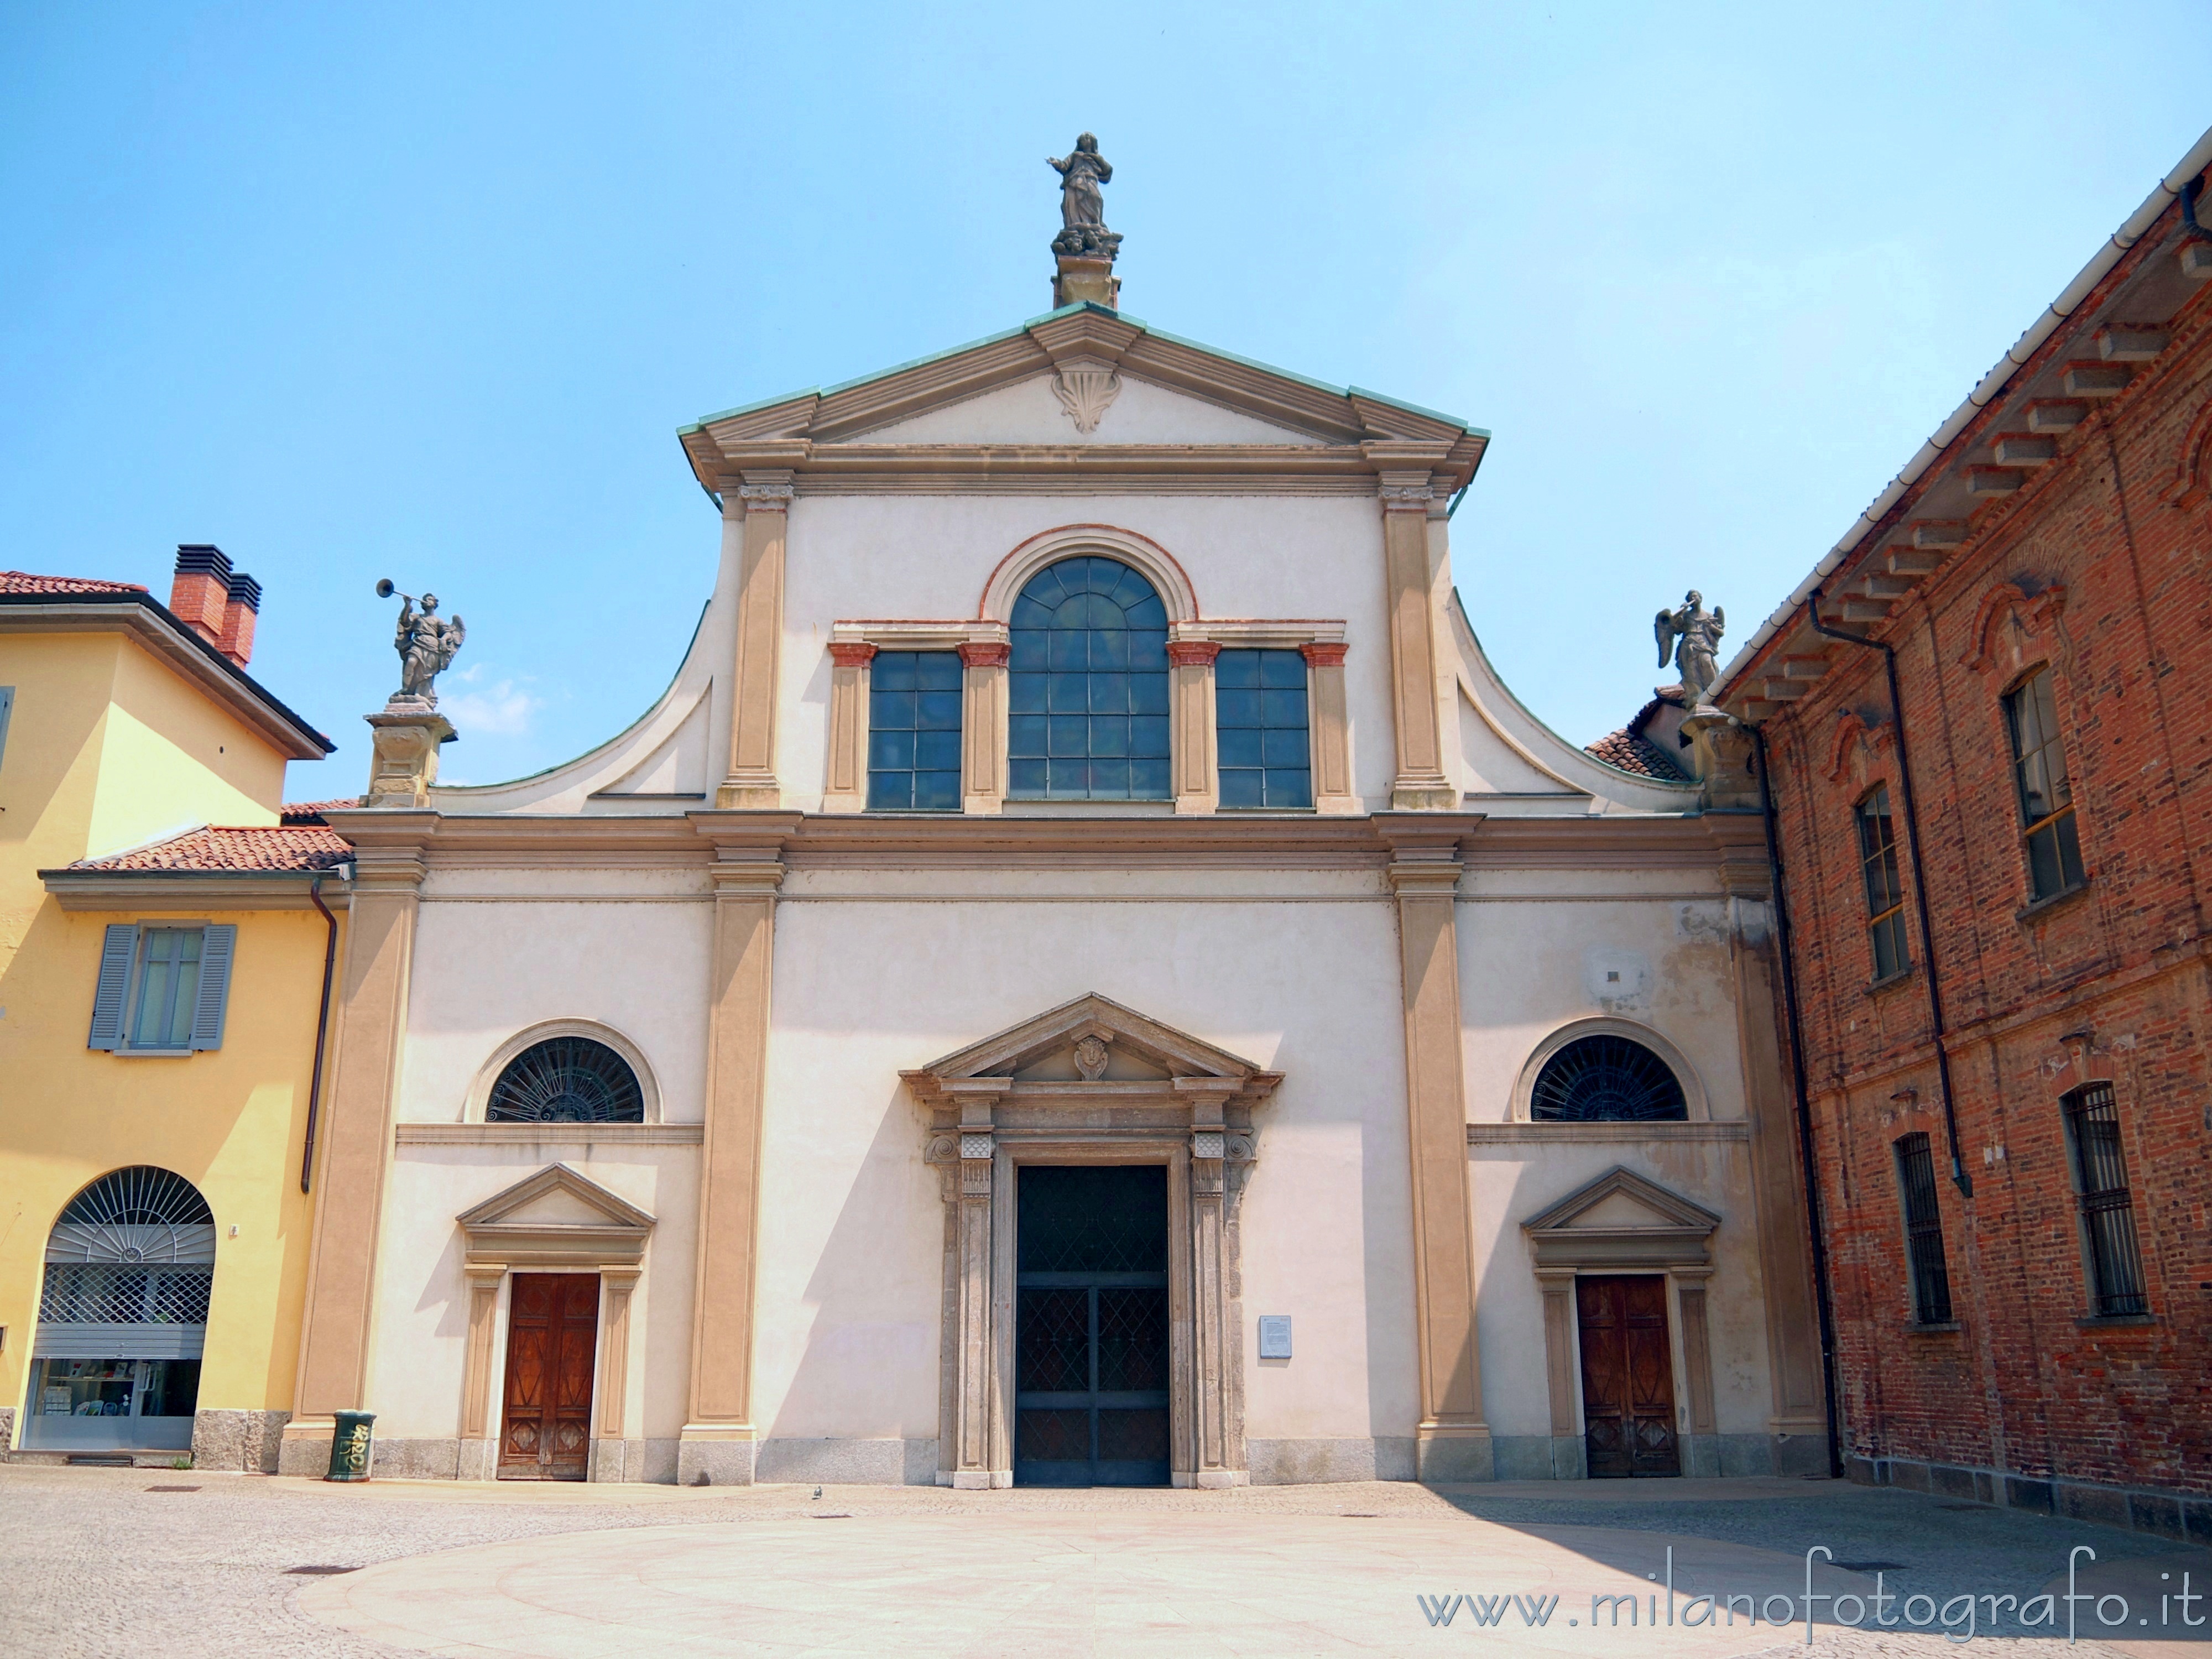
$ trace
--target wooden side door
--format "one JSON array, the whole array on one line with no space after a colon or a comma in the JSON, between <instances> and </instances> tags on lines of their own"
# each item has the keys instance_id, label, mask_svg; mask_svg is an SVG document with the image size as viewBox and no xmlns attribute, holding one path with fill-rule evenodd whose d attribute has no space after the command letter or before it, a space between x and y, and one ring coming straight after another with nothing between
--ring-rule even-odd
<instances>
[{"instance_id":1,"label":"wooden side door","mask_svg":"<svg viewBox=\"0 0 2212 1659\"><path fill-rule=\"evenodd\" d=\"M1589 1474L1592 1478L1677 1475L1680 1470L1664 1277L1656 1275L1578 1277L1577 1293Z\"/></svg>"},{"instance_id":2,"label":"wooden side door","mask_svg":"<svg viewBox=\"0 0 2212 1659\"><path fill-rule=\"evenodd\" d=\"M515 1274L513 1279L501 1436L497 1474L501 1479L583 1480L586 1477L599 1286L596 1274Z\"/></svg>"}]
</instances>

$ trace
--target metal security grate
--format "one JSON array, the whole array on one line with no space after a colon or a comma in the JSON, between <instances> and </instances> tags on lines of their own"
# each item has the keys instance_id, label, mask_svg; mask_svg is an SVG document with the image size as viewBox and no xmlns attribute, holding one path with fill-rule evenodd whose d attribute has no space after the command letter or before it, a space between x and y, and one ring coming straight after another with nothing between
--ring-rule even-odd
<instances>
[{"instance_id":1,"label":"metal security grate","mask_svg":"<svg viewBox=\"0 0 2212 1659\"><path fill-rule=\"evenodd\" d=\"M94 1262L137 1266L213 1261L215 1253L214 1218L206 1200L192 1184L170 1171L150 1166L134 1166L111 1171L81 1191L64 1210L50 1235L45 1259L49 1262Z\"/></svg>"},{"instance_id":2,"label":"metal security grate","mask_svg":"<svg viewBox=\"0 0 2212 1659\"><path fill-rule=\"evenodd\" d=\"M1581 1038L1566 1044L1545 1064L1532 1092L1531 1115L1534 1120L1555 1121L1681 1121L1687 1117L1686 1097L1672 1069L1653 1050L1625 1036L1606 1034Z\"/></svg>"},{"instance_id":3,"label":"metal security grate","mask_svg":"<svg viewBox=\"0 0 2212 1659\"><path fill-rule=\"evenodd\" d=\"M581 1036L561 1036L535 1044L516 1057L503 1071L491 1091L485 1115L489 1121L529 1122L642 1122L644 1113L641 1091L633 1071L621 1055L605 1044Z\"/></svg>"},{"instance_id":4,"label":"metal security grate","mask_svg":"<svg viewBox=\"0 0 2212 1659\"><path fill-rule=\"evenodd\" d=\"M1018 1180L1019 1273L1158 1273L1166 1271L1166 1188L1164 1166L1031 1166L1022 1167Z\"/></svg>"},{"instance_id":5,"label":"metal security grate","mask_svg":"<svg viewBox=\"0 0 2212 1659\"><path fill-rule=\"evenodd\" d=\"M1899 1138L1894 1144L1906 1231L1916 1322L1923 1324L1946 1324L1954 1317L1931 1146L1927 1133L1915 1132Z\"/></svg>"},{"instance_id":6,"label":"metal security grate","mask_svg":"<svg viewBox=\"0 0 2212 1659\"><path fill-rule=\"evenodd\" d=\"M2074 1151L2078 1194L2093 1278L2095 1310L2099 1316L2133 1316L2148 1312L2148 1298L2123 1155L2115 1097L2110 1084L2094 1084L2065 1097L2064 1106Z\"/></svg>"},{"instance_id":7,"label":"metal security grate","mask_svg":"<svg viewBox=\"0 0 2212 1659\"><path fill-rule=\"evenodd\" d=\"M45 1324L204 1325L207 1321L212 1277L212 1267L137 1267L100 1264L50 1262L46 1266L40 1317Z\"/></svg>"}]
</instances>

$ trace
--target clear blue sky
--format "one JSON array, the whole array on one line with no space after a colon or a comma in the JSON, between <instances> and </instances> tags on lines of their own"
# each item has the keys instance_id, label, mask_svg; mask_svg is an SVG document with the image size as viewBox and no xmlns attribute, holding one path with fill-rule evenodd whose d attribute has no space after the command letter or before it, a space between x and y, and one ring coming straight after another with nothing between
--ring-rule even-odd
<instances>
[{"instance_id":1,"label":"clear blue sky","mask_svg":"<svg viewBox=\"0 0 2212 1659\"><path fill-rule=\"evenodd\" d=\"M1744 639L2211 121L2212 7L2197 3L1626 6L628 6L32 5L12 0L0 21L0 565L166 584L174 544L213 540L266 586L254 672L341 743L333 760L292 769L295 796L357 792L366 779L366 713L397 683L379 576L437 591L471 631L445 703L464 731L446 775L483 782L554 764L629 724L671 676L712 580L718 524L680 458L674 429L702 413L866 373L1012 325L1045 309L1057 183L1042 161L1088 127L1116 168L1107 198L1129 312L1160 327L1329 381L1371 386L1492 428L1495 444L1453 531L1456 576L1479 632L1524 702L1577 742L1620 725L1658 679L1649 618L1695 583Z\"/></svg>"}]
</instances>

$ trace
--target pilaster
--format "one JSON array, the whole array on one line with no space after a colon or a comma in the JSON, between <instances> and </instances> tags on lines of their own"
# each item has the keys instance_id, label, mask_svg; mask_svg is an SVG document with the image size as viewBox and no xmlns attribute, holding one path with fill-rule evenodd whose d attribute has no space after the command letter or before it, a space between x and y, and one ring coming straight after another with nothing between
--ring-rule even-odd
<instances>
[{"instance_id":1,"label":"pilaster","mask_svg":"<svg viewBox=\"0 0 2212 1659\"><path fill-rule=\"evenodd\" d=\"M593 1437L591 1478L595 1480L621 1481L628 1479L623 1446L627 1416L630 1319L634 1293L643 1269L631 1266L605 1266L601 1267L601 1306L597 1391L593 1404L597 1422Z\"/></svg>"},{"instance_id":2,"label":"pilaster","mask_svg":"<svg viewBox=\"0 0 2212 1659\"><path fill-rule=\"evenodd\" d=\"M1311 758L1315 810L1322 815L1353 815L1362 807L1353 788L1349 756L1349 727L1344 665L1349 647L1341 642L1310 642L1299 647L1308 665L1311 696L1310 707Z\"/></svg>"},{"instance_id":3,"label":"pilaster","mask_svg":"<svg viewBox=\"0 0 2212 1659\"><path fill-rule=\"evenodd\" d=\"M775 769L786 544L793 489L789 471L746 471L738 488L724 492L726 522L734 507L742 516L743 548L730 719L731 748L728 774L716 792L716 805L723 809L774 810L782 805Z\"/></svg>"},{"instance_id":4,"label":"pilaster","mask_svg":"<svg viewBox=\"0 0 2212 1659\"><path fill-rule=\"evenodd\" d=\"M957 1489L977 1490L1012 1486L1012 1456L1000 1409L994 1349L1001 1333L996 1329L997 1278L994 1239L994 1177L997 1150L993 1109L1004 1085L996 1079L962 1080L947 1086L958 1109L957 1218L958 1299L956 1333L958 1387L951 1484Z\"/></svg>"},{"instance_id":5,"label":"pilaster","mask_svg":"<svg viewBox=\"0 0 2212 1659\"><path fill-rule=\"evenodd\" d=\"M785 870L779 858L782 840L799 823L796 815L732 821L718 814L696 813L693 826L715 842L714 945L708 1006L708 1048L689 1407L678 1450L678 1480L684 1485L750 1484L757 1431L750 1410L759 1200L760 1146L769 1027L775 896Z\"/></svg>"},{"instance_id":6,"label":"pilaster","mask_svg":"<svg viewBox=\"0 0 2212 1659\"><path fill-rule=\"evenodd\" d=\"M1175 809L1178 815L1201 815L1215 813L1219 799L1215 772L1216 726L1215 664L1222 647L1215 641L1171 640L1167 646L1171 678Z\"/></svg>"},{"instance_id":7,"label":"pilaster","mask_svg":"<svg viewBox=\"0 0 2212 1659\"><path fill-rule=\"evenodd\" d=\"M345 831L355 842L356 874L336 1010L318 1170L314 1231L309 1261L293 1415L284 1431L279 1468L288 1474L320 1474L326 1464L336 1410L374 1408L367 1395L383 1194L390 1165L398 1068L405 1036L413 949L428 842L437 827L437 814L394 811L349 820Z\"/></svg>"},{"instance_id":8,"label":"pilaster","mask_svg":"<svg viewBox=\"0 0 2212 1659\"><path fill-rule=\"evenodd\" d=\"M1006 769L1010 645L1003 640L963 641L957 648L963 665L963 811L968 814L996 815L1003 813L1006 792Z\"/></svg>"},{"instance_id":9,"label":"pilaster","mask_svg":"<svg viewBox=\"0 0 2212 1659\"><path fill-rule=\"evenodd\" d=\"M1385 469L1378 471L1392 647L1396 764L1392 801L1394 811L1449 811L1462 804L1443 769L1443 729L1436 687L1443 655L1437 637L1439 606L1431 545L1430 514L1434 497L1428 469Z\"/></svg>"},{"instance_id":10,"label":"pilaster","mask_svg":"<svg viewBox=\"0 0 2212 1659\"><path fill-rule=\"evenodd\" d=\"M1458 842L1480 820L1455 814L1427 821L1382 818L1376 822L1393 855L1386 873L1398 902L1406 1042L1421 1418L1417 1431L1417 1469L1422 1480L1487 1480L1495 1475L1491 1437L1484 1416L1477 1328L1455 898L1459 874Z\"/></svg>"},{"instance_id":11,"label":"pilaster","mask_svg":"<svg viewBox=\"0 0 2212 1659\"><path fill-rule=\"evenodd\" d=\"M830 714L830 748L822 811L826 813L855 813L866 810L868 787L867 758L871 664L879 647L867 641L832 641L828 648L832 662Z\"/></svg>"},{"instance_id":12,"label":"pilaster","mask_svg":"<svg viewBox=\"0 0 2212 1659\"><path fill-rule=\"evenodd\" d=\"M1193 1341L1194 1485L1203 1489L1246 1485L1248 1478L1243 1440L1241 1381L1241 1288L1234 1284L1228 1243L1227 1138L1224 1107L1242 1085L1234 1079L1178 1079L1176 1093L1192 1101L1189 1178Z\"/></svg>"},{"instance_id":13,"label":"pilaster","mask_svg":"<svg viewBox=\"0 0 2212 1659\"><path fill-rule=\"evenodd\" d=\"M463 1268L468 1297L458 1478L467 1480L489 1480L495 1477L496 1449L489 1410L489 1389L494 1364L497 1298L507 1270L504 1263L467 1263Z\"/></svg>"}]
</instances>

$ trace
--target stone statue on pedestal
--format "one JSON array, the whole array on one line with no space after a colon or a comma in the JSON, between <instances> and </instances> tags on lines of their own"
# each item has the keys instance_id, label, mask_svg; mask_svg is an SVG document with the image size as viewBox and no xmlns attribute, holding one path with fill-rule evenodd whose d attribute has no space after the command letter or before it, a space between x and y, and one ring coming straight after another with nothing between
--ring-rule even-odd
<instances>
[{"instance_id":1,"label":"stone statue on pedestal","mask_svg":"<svg viewBox=\"0 0 2212 1659\"><path fill-rule=\"evenodd\" d=\"M404 603L398 621L394 646L403 663L402 684L394 697L435 705L434 677L448 667L466 638L464 621L457 615L447 621L436 616L439 601L434 593L427 592L419 599L400 592ZM388 579L377 583L378 597L390 598L396 590Z\"/></svg>"},{"instance_id":2,"label":"stone statue on pedestal","mask_svg":"<svg viewBox=\"0 0 2212 1659\"><path fill-rule=\"evenodd\" d=\"M1708 706L1711 689L1719 674L1716 647L1724 631L1724 611L1720 606L1706 612L1698 592L1692 589L1679 609L1658 611L1654 623L1661 667L1667 665L1670 653L1678 670L1687 704L1693 708Z\"/></svg>"},{"instance_id":3,"label":"stone statue on pedestal","mask_svg":"<svg viewBox=\"0 0 2212 1659\"><path fill-rule=\"evenodd\" d=\"M1101 185L1111 180L1112 167L1097 152L1097 141L1092 134L1081 133L1069 155L1065 159L1047 158L1048 164L1062 176L1063 229L1052 243L1053 252L1060 255L1114 258L1121 238L1104 227Z\"/></svg>"}]
</instances>

